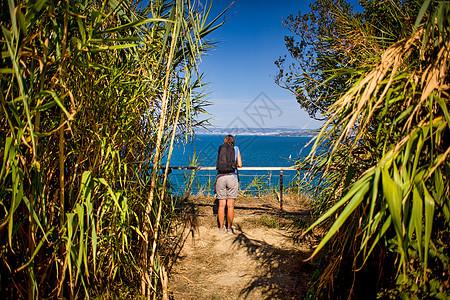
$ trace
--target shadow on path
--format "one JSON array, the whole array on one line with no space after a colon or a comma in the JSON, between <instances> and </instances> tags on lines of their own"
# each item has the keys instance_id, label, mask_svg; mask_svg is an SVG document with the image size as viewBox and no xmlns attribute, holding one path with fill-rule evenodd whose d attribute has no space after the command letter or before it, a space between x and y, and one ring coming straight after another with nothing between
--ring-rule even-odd
<instances>
[{"instance_id":1,"label":"shadow on path","mask_svg":"<svg viewBox=\"0 0 450 300\"><path fill-rule=\"evenodd\" d=\"M304 260L310 256L311 251L301 250L293 245L295 241L292 232L285 230L293 223L293 219L302 220L310 213L302 207L291 207L290 212L284 212L281 216L276 206L276 201L270 205L263 205L251 202L236 205L235 212L239 217L234 235L220 234L216 224L215 205L214 200L201 203L190 201L184 201L179 209L178 220L171 229L176 234L173 238L172 245L177 245L165 252L172 257L168 271L173 271L170 279L171 285L170 292L173 299L305 299L310 276L314 271L314 266ZM288 226L276 229L267 227L261 221L261 216L281 217L279 222Z\"/></svg>"},{"instance_id":2,"label":"shadow on path","mask_svg":"<svg viewBox=\"0 0 450 300\"><path fill-rule=\"evenodd\" d=\"M254 274L251 279L240 293L244 299L255 289L261 290L265 299L303 299L306 297L305 293L309 276L314 269L310 263L304 261L312 253L293 249L285 249L281 246L272 245L260 240L249 238L239 227L235 232L239 232L232 243L236 247L245 248L247 252L259 265L258 274Z\"/></svg>"}]
</instances>

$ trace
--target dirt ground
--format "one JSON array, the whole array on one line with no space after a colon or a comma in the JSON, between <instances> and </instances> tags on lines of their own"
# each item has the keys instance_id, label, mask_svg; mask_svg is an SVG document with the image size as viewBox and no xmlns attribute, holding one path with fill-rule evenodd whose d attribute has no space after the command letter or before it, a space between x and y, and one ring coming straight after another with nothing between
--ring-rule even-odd
<instances>
[{"instance_id":1,"label":"dirt ground","mask_svg":"<svg viewBox=\"0 0 450 300\"><path fill-rule=\"evenodd\" d=\"M311 253L311 245L295 243L296 230L292 226L294 222L303 222L310 216L304 198L284 196L283 215L280 214L280 202L274 197L266 197L262 198L254 197L241 197L237 199L235 207L235 218L233 224L236 228L234 234L219 233L216 214L217 202L207 197L199 197L189 200L183 211L187 221L178 234L182 235L179 254L170 271L168 286L169 297L176 300L187 299L303 299L306 295L307 283L313 270L312 265L304 261Z\"/></svg>"}]
</instances>

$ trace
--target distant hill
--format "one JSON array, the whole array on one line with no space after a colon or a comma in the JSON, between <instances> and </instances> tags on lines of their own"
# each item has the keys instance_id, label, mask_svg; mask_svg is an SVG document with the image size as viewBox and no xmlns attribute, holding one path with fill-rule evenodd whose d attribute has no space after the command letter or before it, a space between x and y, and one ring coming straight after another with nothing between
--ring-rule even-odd
<instances>
[{"instance_id":1,"label":"distant hill","mask_svg":"<svg viewBox=\"0 0 450 300\"><path fill-rule=\"evenodd\" d=\"M228 134L237 135L248 135L271 136L295 136L312 137L316 134L316 130L310 129L303 129L285 128L279 127L281 128L211 128L208 130L202 128L196 130L197 134L201 134L224 135Z\"/></svg>"}]
</instances>

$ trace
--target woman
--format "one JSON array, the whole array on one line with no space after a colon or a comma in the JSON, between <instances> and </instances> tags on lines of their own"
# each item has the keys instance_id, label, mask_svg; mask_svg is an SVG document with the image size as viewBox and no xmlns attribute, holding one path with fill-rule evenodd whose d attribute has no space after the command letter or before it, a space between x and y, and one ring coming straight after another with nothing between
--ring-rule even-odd
<instances>
[{"instance_id":1,"label":"woman","mask_svg":"<svg viewBox=\"0 0 450 300\"><path fill-rule=\"evenodd\" d=\"M216 181L216 188L217 198L219 201L218 214L219 228L219 232L225 232L224 220L225 216L225 207L227 207L227 233L233 233L232 224L234 216L234 209L235 199L237 198L238 190L238 179L237 168L242 166L242 161L239 149L235 144L234 136L228 134L224 139L224 145L230 145L234 150L234 164L236 168L232 171L221 172L218 167L218 173ZM219 158L221 149L219 147L218 160Z\"/></svg>"}]
</instances>

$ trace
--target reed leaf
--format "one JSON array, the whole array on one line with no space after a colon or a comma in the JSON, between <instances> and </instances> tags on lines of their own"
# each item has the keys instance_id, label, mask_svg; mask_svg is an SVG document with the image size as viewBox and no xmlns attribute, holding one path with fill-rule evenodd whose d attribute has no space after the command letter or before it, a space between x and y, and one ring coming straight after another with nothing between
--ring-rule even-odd
<instances>
[{"instance_id":1,"label":"reed leaf","mask_svg":"<svg viewBox=\"0 0 450 300\"><path fill-rule=\"evenodd\" d=\"M449 84L448 80L449 40L448 3L433 1L425 1L416 13L416 24L406 37L393 42L381 53L379 58L366 58L372 63L357 65L350 81L351 85L329 109L327 113L330 117L316 137L308 162L314 166L314 171L330 189L323 193L328 210L313 223L307 232L322 224L328 230L311 256L317 256L320 250L326 250L329 256L337 259L326 270L338 270L341 259L347 255L353 266L362 265L351 270L355 273L369 263L373 266L374 250L395 256L394 268L402 272L395 274L397 287L390 286L390 292L397 288L404 297L427 295L429 282L439 282L441 291L444 283L442 276L429 272L430 265L447 270L448 265L438 257L446 257L447 246L440 247L437 257L431 245L446 244L449 225L448 197L449 193L448 172L450 164L448 142L444 142L450 131L448 108ZM320 287L324 287L338 275L325 272L321 278ZM337 17L348 24L351 31L356 22L338 12ZM410 292L414 284L416 292ZM352 293L352 286L347 292ZM332 290L332 282L328 285Z\"/></svg>"},{"instance_id":2,"label":"reed leaf","mask_svg":"<svg viewBox=\"0 0 450 300\"><path fill-rule=\"evenodd\" d=\"M151 169L154 164L158 170L169 144L192 133L191 127L203 121L192 122L205 104L195 91L201 86L197 81L201 78L196 69L199 56L214 45L206 40L204 27L215 28L214 23L206 23L207 14L200 13L193 3L164 1L147 3L110 0L100 2L69 0L59 4L41 0L35 1L9 0L1 23L0 120L2 167L0 174L0 194L5 213L0 215L0 229L5 251L1 255L1 276L8 284L9 297L56 298L92 297L98 295L112 295L124 282L138 295L141 278L139 257L156 257L162 239L156 232L170 220L164 218L170 208L167 192L161 193L163 182ZM143 296L156 296L160 289L158 285L159 273L150 271ZM144 252L140 245L145 237L155 250ZM149 199L151 181L157 192ZM150 204L149 211L156 214L146 214L145 207L147 200ZM175 114L182 126L171 123ZM20 291L13 282L23 283Z\"/></svg>"}]
</instances>

